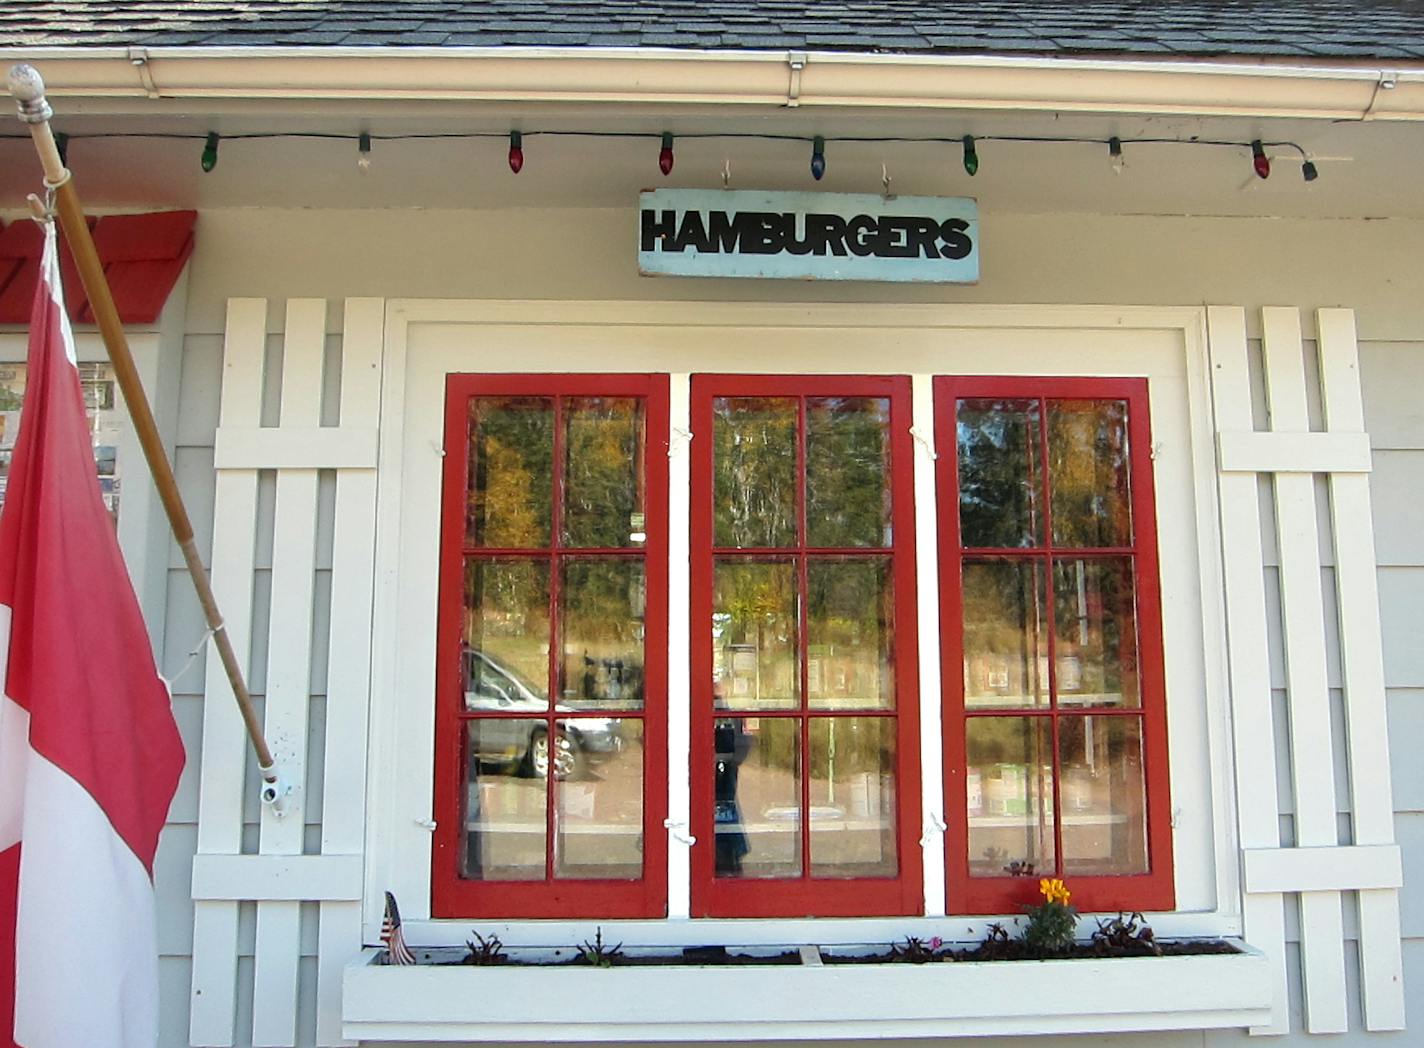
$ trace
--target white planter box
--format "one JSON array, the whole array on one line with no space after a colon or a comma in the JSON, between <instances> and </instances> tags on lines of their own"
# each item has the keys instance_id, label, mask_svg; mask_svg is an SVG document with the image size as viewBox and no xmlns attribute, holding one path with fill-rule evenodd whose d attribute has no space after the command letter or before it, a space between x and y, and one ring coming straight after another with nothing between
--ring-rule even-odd
<instances>
[{"instance_id":1,"label":"white planter box","mask_svg":"<svg viewBox=\"0 0 1424 1048\"><path fill-rule=\"evenodd\" d=\"M1201 1029L1258 1025L1270 1021L1270 969L1266 957L1248 947L1242 954L1112 959L823 966L757 966L535 967L377 966L372 952L346 968L342 1018L345 1037L368 1040L493 1042L810 1040Z\"/></svg>"}]
</instances>

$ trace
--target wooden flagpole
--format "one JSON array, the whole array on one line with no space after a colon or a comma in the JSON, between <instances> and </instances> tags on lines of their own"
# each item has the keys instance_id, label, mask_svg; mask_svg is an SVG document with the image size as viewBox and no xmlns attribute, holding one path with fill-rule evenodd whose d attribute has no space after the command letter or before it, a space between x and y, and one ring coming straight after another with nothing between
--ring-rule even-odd
<instances>
[{"instance_id":1,"label":"wooden flagpole","mask_svg":"<svg viewBox=\"0 0 1424 1048\"><path fill-rule=\"evenodd\" d=\"M285 797L265 736L195 543L193 529L138 374L70 172L64 166L48 121L52 115L40 74L31 66L21 63L9 69L8 86L18 105L20 119L28 125L42 164L46 187L53 192L57 214L121 389L133 425L176 540L196 590L208 626L256 754L264 783L261 797L281 816Z\"/></svg>"}]
</instances>

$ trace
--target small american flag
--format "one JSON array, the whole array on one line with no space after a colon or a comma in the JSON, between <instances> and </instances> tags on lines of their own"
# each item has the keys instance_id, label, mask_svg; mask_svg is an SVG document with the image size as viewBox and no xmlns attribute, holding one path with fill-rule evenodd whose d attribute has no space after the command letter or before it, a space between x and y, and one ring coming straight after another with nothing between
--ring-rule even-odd
<instances>
[{"instance_id":1,"label":"small american flag","mask_svg":"<svg viewBox=\"0 0 1424 1048\"><path fill-rule=\"evenodd\" d=\"M385 891L385 910L381 930L381 940L387 951L386 965L416 965L416 959L404 942L399 911L395 898L391 892Z\"/></svg>"}]
</instances>

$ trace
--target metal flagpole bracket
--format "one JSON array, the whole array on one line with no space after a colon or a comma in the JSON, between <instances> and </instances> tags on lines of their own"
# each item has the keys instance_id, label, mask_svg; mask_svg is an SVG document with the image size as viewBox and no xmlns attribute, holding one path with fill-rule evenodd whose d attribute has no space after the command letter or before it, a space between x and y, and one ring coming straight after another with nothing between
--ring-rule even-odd
<instances>
[{"instance_id":1,"label":"metal flagpole bracket","mask_svg":"<svg viewBox=\"0 0 1424 1048\"><path fill-rule=\"evenodd\" d=\"M260 792L260 797L264 806L270 808L275 818L284 818L287 813L287 801L292 791L290 786L277 775L274 765L259 766L259 772L264 780Z\"/></svg>"}]
</instances>

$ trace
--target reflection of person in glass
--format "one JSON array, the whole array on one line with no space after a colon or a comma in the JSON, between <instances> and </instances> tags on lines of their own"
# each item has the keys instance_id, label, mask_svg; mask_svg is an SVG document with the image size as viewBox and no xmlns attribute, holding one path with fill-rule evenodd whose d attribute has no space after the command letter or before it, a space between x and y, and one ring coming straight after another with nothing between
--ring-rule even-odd
<instances>
[{"instance_id":1,"label":"reflection of person in glass","mask_svg":"<svg viewBox=\"0 0 1424 1048\"><path fill-rule=\"evenodd\" d=\"M749 852L750 847L742 825L742 819L737 797L739 767L750 751L753 739L744 731L741 718L730 718L717 721L714 730L715 766L715 812L714 817L715 871L718 876L735 876L741 873L742 858ZM720 680L714 684L714 697L722 694L724 685Z\"/></svg>"}]
</instances>

